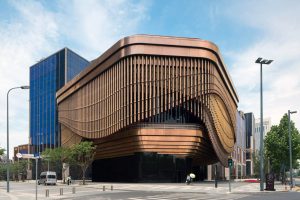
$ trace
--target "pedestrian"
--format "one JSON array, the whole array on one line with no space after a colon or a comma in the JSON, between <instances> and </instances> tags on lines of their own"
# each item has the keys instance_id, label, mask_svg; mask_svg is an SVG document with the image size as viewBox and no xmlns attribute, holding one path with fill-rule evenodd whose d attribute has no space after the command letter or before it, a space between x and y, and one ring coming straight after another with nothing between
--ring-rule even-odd
<instances>
[{"instance_id":1,"label":"pedestrian","mask_svg":"<svg viewBox=\"0 0 300 200\"><path fill-rule=\"evenodd\" d=\"M71 176L68 176L67 179L67 184L70 185L71 183Z\"/></svg>"},{"instance_id":2,"label":"pedestrian","mask_svg":"<svg viewBox=\"0 0 300 200\"><path fill-rule=\"evenodd\" d=\"M187 175L186 182L188 186L191 182L191 178L190 175Z\"/></svg>"}]
</instances>

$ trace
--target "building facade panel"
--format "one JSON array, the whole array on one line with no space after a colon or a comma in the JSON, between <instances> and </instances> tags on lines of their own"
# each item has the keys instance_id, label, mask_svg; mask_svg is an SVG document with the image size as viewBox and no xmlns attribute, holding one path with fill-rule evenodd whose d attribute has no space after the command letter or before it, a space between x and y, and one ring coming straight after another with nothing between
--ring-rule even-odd
<instances>
[{"instance_id":1,"label":"building facade panel","mask_svg":"<svg viewBox=\"0 0 300 200\"><path fill-rule=\"evenodd\" d=\"M63 87L57 94L57 100L59 112L59 121L70 136L61 144L72 145L68 141L75 137L94 141L97 146L96 160L134 154L138 152L153 152L191 158L199 164L213 163L219 160L223 165L227 166L227 157L233 150L235 141L237 97L236 93L226 69L222 61L216 46L209 42L197 39L153 36L138 35L122 39L100 57L93 61L89 67ZM109 141L108 146L103 145L103 141ZM179 128L189 124L185 130ZM173 141L168 141L168 138L173 138ZM176 130L179 129L178 136ZM197 131L192 130L196 127Z\"/></svg>"},{"instance_id":2,"label":"building facade panel","mask_svg":"<svg viewBox=\"0 0 300 200\"><path fill-rule=\"evenodd\" d=\"M255 135L254 133L255 138L255 142L254 147L256 152L254 153L258 153L260 149L260 133L261 135L260 127L261 129L260 124L260 118L256 119L255 120ZM271 129L271 118L265 118L263 121L263 137L264 139L266 135Z\"/></svg>"}]
</instances>

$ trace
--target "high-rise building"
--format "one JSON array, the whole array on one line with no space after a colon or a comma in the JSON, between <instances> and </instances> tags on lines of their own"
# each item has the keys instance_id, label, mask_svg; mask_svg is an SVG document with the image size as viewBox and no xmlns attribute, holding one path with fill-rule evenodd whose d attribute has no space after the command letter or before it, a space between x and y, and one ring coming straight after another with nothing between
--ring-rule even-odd
<instances>
[{"instance_id":1,"label":"high-rise building","mask_svg":"<svg viewBox=\"0 0 300 200\"><path fill-rule=\"evenodd\" d=\"M246 175L249 176L253 175L254 171L253 152L254 154L255 144L255 121L254 114L252 113L245 113L245 121L246 135L245 133L246 139Z\"/></svg>"},{"instance_id":2,"label":"high-rise building","mask_svg":"<svg viewBox=\"0 0 300 200\"><path fill-rule=\"evenodd\" d=\"M260 122L260 118L259 118L255 120L255 150L256 152L259 151L260 147L260 129L261 127ZM271 118L264 118L263 123L263 136L265 139L266 134L271 130Z\"/></svg>"},{"instance_id":3,"label":"high-rise building","mask_svg":"<svg viewBox=\"0 0 300 200\"><path fill-rule=\"evenodd\" d=\"M241 178L246 175L246 129L245 116L243 112L242 111L238 111L237 114L237 121L236 138L236 142L234 147L234 151L232 153L232 158L234 162L233 171L233 173L234 177L239 178Z\"/></svg>"},{"instance_id":4,"label":"high-rise building","mask_svg":"<svg viewBox=\"0 0 300 200\"><path fill-rule=\"evenodd\" d=\"M67 48L64 48L59 51L42 60L30 67L30 139L29 143L33 146L33 153L41 152L46 148L52 148L60 145L60 136L58 122L56 98L56 92L86 67L90 62Z\"/></svg>"}]
</instances>

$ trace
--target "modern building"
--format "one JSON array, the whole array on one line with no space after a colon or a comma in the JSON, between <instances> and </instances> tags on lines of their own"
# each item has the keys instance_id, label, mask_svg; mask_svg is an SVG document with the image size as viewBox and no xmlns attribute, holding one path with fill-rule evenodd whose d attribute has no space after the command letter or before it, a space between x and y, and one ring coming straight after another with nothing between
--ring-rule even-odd
<instances>
[{"instance_id":1,"label":"modern building","mask_svg":"<svg viewBox=\"0 0 300 200\"><path fill-rule=\"evenodd\" d=\"M233 161L233 165L231 169L231 178L236 179L240 179L246 176L246 127L245 116L243 112L241 111L237 111L236 124L236 141L234 146L234 150L231 154L231 157ZM219 179L224 180L229 178L229 170L228 166L227 168L223 166L219 162L212 165L208 165L207 168L207 180L214 180L216 175L218 180Z\"/></svg>"},{"instance_id":2,"label":"modern building","mask_svg":"<svg viewBox=\"0 0 300 200\"><path fill-rule=\"evenodd\" d=\"M238 111L237 114L237 123L236 142L234 147L234 151L232 153L232 158L234 162L232 173L234 177L240 179L246 176L246 129L245 116L243 112L242 111Z\"/></svg>"},{"instance_id":3,"label":"modern building","mask_svg":"<svg viewBox=\"0 0 300 200\"><path fill-rule=\"evenodd\" d=\"M15 160L19 160L18 159L16 156L17 153L25 154L29 154L33 150L31 146L27 144L21 144L23 145L19 145L15 147L14 148L14 155L13 159Z\"/></svg>"},{"instance_id":4,"label":"modern building","mask_svg":"<svg viewBox=\"0 0 300 200\"><path fill-rule=\"evenodd\" d=\"M67 48L64 48L59 51L42 60L30 67L30 139L29 144L33 146L33 153L37 153L41 152L46 148L51 148L60 146L60 132L58 124L56 97L56 92L70 80L73 78L89 64L89 62L74 52Z\"/></svg>"},{"instance_id":5,"label":"modern building","mask_svg":"<svg viewBox=\"0 0 300 200\"><path fill-rule=\"evenodd\" d=\"M251 112L249 113L245 113L245 119L246 133L245 138L246 136L246 176L252 176L254 173L254 168L253 155L255 152L255 118L253 113Z\"/></svg>"},{"instance_id":6,"label":"modern building","mask_svg":"<svg viewBox=\"0 0 300 200\"><path fill-rule=\"evenodd\" d=\"M199 180L206 178L206 165L220 162L224 167L228 165L228 157L234 149L238 98L236 91L216 45L208 41L191 38L170 37L146 35L136 35L121 39L103 54L92 62L86 69L60 89L57 93L58 116L61 127L61 146L69 146L84 140L93 141L97 147L94 161L92 165L93 181L149 181L180 182L184 181L187 173L193 172Z\"/></svg>"},{"instance_id":7,"label":"modern building","mask_svg":"<svg viewBox=\"0 0 300 200\"><path fill-rule=\"evenodd\" d=\"M260 129L261 127L260 122L260 118L259 118L255 120L255 150L257 153L260 149ZM271 118L264 118L263 123L263 137L264 139L266 135L271 129Z\"/></svg>"}]
</instances>

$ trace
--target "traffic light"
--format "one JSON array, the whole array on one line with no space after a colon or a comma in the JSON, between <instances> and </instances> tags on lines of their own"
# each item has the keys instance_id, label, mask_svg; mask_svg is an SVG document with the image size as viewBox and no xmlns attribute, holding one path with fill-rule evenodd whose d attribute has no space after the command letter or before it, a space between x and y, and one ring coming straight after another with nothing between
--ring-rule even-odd
<instances>
[{"instance_id":1,"label":"traffic light","mask_svg":"<svg viewBox=\"0 0 300 200\"><path fill-rule=\"evenodd\" d=\"M231 167L233 166L233 161L230 157L228 160L228 164L230 168Z\"/></svg>"}]
</instances>

